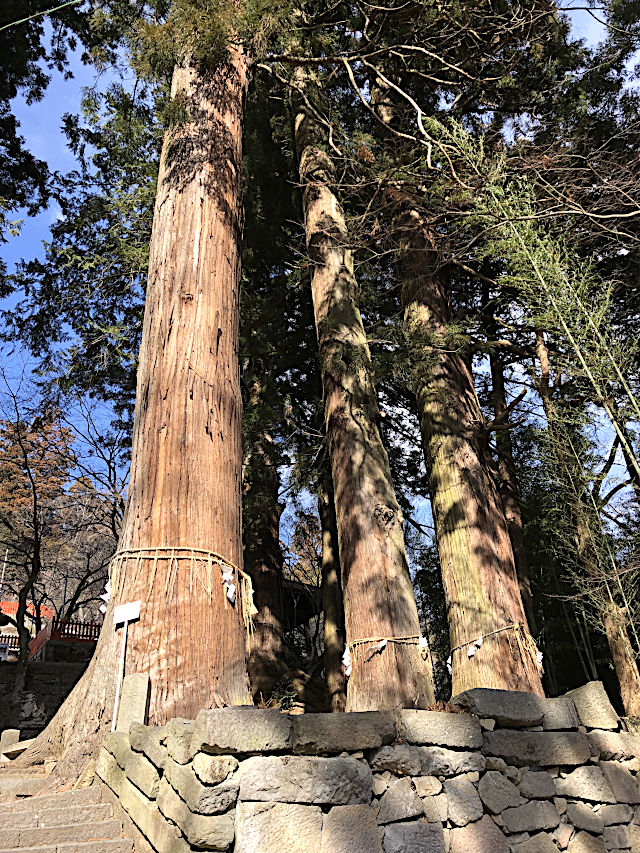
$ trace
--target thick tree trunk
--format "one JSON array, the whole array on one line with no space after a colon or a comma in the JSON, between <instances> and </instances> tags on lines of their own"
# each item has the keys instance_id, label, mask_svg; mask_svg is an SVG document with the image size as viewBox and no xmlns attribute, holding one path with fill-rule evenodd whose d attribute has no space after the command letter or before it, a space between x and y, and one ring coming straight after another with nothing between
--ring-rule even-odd
<instances>
[{"instance_id":1,"label":"thick tree trunk","mask_svg":"<svg viewBox=\"0 0 640 853\"><path fill-rule=\"evenodd\" d=\"M340 571L338 534L333 489L329 472L321 476L318 504L322 535L322 568L321 591L324 616L324 667L331 712L345 712L347 687L342 660L345 640L344 611Z\"/></svg>"},{"instance_id":2,"label":"thick tree trunk","mask_svg":"<svg viewBox=\"0 0 640 853\"><path fill-rule=\"evenodd\" d=\"M369 350L357 302L357 288L343 211L331 187L335 177L332 160L321 148L322 131L300 98L295 108L295 136L303 194L307 244L312 263L312 294L322 373L326 427L333 478L343 584L346 636L354 663L348 685L347 710L429 706L435 699L429 670L417 643L421 631L405 550L402 515L393 489L389 464L377 423L379 415ZM306 71L300 70L295 80L298 90L306 85ZM385 648L377 652L373 649L381 639L389 640Z\"/></svg>"},{"instance_id":3,"label":"thick tree trunk","mask_svg":"<svg viewBox=\"0 0 640 853\"><path fill-rule=\"evenodd\" d=\"M499 489L513 552L521 596L530 632L535 635L537 632L527 554L525 545L517 474L513 454L513 446L509 429L498 429L496 433L496 443L498 454ZM507 414L507 406L502 363L493 352L490 357L493 404L496 421L505 422Z\"/></svg>"},{"instance_id":4,"label":"thick tree trunk","mask_svg":"<svg viewBox=\"0 0 640 853\"><path fill-rule=\"evenodd\" d=\"M280 482L277 464L277 449L268 429L259 428L259 434L254 437L245 461L244 513L245 569L252 579L257 613L254 617L254 632L248 642L248 666L252 694L256 700L269 700L276 684L287 675L288 663L282 621L282 577L283 557L279 533L279 528L282 506L279 501ZM255 380L250 387L249 406L254 409L257 419L264 403L262 383Z\"/></svg>"},{"instance_id":5,"label":"thick tree trunk","mask_svg":"<svg viewBox=\"0 0 640 853\"><path fill-rule=\"evenodd\" d=\"M436 267L436 249L420 218L409 213L401 223L406 235L399 257L399 269L403 282L402 294L409 345L416 365L417 399L425 456L429 473L432 506L448 609L452 652L452 694L478 686L543 693L534 649L518 640L521 635L513 626L526 624L506 521L495 481L490 472L491 464L486 437L482 432L483 417L475 391L473 378L466 361L448 339L448 327L451 321L448 294ZM470 659L468 643L482 636L486 638L478 651Z\"/></svg>"},{"instance_id":6,"label":"thick tree trunk","mask_svg":"<svg viewBox=\"0 0 640 853\"><path fill-rule=\"evenodd\" d=\"M623 703L627 717L640 717L640 674L626 626L626 617L624 611L613 603L603 612L603 621L604 627L619 683Z\"/></svg>"},{"instance_id":7,"label":"thick tree trunk","mask_svg":"<svg viewBox=\"0 0 640 853\"><path fill-rule=\"evenodd\" d=\"M206 76L189 67L174 70L173 97L181 96L191 120L167 131L162 154L150 252L149 278L139 367L129 492L118 552L133 549L112 580L112 599L91 665L30 754L63 748L64 756L57 769L61 776L73 776L95 749L98 735L111 718L121 631L115 632L112 619L113 604L141 599L141 619L130 627L125 673L146 672L151 677L150 723L161 724L173 717L193 718L201 708L250 702L245 653L245 635L239 605L227 602L220 569L196 552L192 560L188 548L216 552L236 566L241 566L241 407L238 360L238 310L240 275L242 140L243 108L248 82L249 64L241 49L233 49L218 70Z\"/></svg>"}]
</instances>

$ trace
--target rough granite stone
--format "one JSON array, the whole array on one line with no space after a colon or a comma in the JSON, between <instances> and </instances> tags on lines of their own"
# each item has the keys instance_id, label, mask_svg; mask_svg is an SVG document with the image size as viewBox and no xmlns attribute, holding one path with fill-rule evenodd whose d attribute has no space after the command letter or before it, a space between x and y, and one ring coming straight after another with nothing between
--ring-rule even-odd
<instances>
[{"instance_id":1,"label":"rough granite stone","mask_svg":"<svg viewBox=\"0 0 640 853\"><path fill-rule=\"evenodd\" d=\"M350 752L379 747L393 742L396 738L396 727L393 714L383 712L369 711L367 712L354 712L338 715L329 713L305 714L293 717L293 752L299 754L336 754L346 751Z\"/></svg>"},{"instance_id":2,"label":"rough granite stone","mask_svg":"<svg viewBox=\"0 0 640 853\"><path fill-rule=\"evenodd\" d=\"M385 824L397 821L410 819L424 814L422 801L413 788L409 779L405 778L393 780L380 801L380 806L377 818L378 824Z\"/></svg>"},{"instance_id":3,"label":"rough granite stone","mask_svg":"<svg viewBox=\"0 0 640 853\"><path fill-rule=\"evenodd\" d=\"M234 821L230 814L208 816L193 814L186 804L167 781L163 779L159 788L157 801L160 812L178 826L191 845L209 850L224 851L230 847L233 841L235 832Z\"/></svg>"},{"instance_id":4,"label":"rough granite stone","mask_svg":"<svg viewBox=\"0 0 640 853\"><path fill-rule=\"evenodd\" d=\"M488 815L484 815L481 820L461 828L453 828L450 833L450 846L449 853L509 853L510 847L501 830Z\"/></svg>"},{"instance_id":5,"label":"rough granite stone","mask_svg":"<svg viewBox=\"0 0 640 853\"><path fill-rule=\"evenodd\" d=\"M451 700L452 704L469 711L479 717L494 719L497 726L512 727L519 727L536 725L542 722L543 716L543 710L540 698L534 694L517 691L509 691L485 688L475 688L454 696Z\"/></svg>"},{"instance_id":6,"label":"rough granite stone","mask_svg":"<svg viewBox=\"0 0 640 853\"><path fill-rule=\"evenodd\" d=\"M556 779L556 792L562 796L590 801L598 803L616 803L616 799L611 788L600 769L592 765L577 768L564 777Z\"/></svg>"},{"instance_id":7,"label":"rough granite stone","mask_svg":"<svg viewBox=\"0 0 640 853\"><path fill-rule=\"evenodd\" d=\"M523 797L530 799L551 799L555 794L555 785L554 778L548 773L544 771L526 771L522 773L520 785L520 792Z\"/></svg>"},{"instance_id":8,"label":"rough granite stone","mask_svg":"<svg viewBox=\"0 0 640 853\"><path fill-rule=\"evenodd\" d=\"M128 780L124 779L119 798L120 803L136 825L158 853L190 853L191 847L183 838L177 827L167 821L160 812L156 804L148 801Z\"/></svg>"},{"instance_id":9,"label":"rough granite stone","mask_svg":"<svg viewBox=\"0 0 640 853\"><path fill-rule=\"evenodd\" d=\"M139 753L131 752L126 762L125 770L127 778L143 793L150 799L155 799L157 795L160 778L157 768L144 755Z\"/></svg>"},{"instance_id":10,"label":"rough granite stone","mask_svg":"<svg viewBox=\"0 0 640 853\"><path fill-rule=\"evenodd\" d=\"M482 744L482 737L480 723L476 718L468 715L434 711L412 710L400 710L396 715L399 737L405 742L418 745L432 745L461 748L469 750L480 748Z\"/></svg>"},{"instance_id":11,"label":"rough granite stone","mask_svg":"<svg viewBox=\"0 0 640 853\"><path fill-rule=\"evenodd\" d=\"M195 721L191 743L192 755L199 751L218 754L223 753L246 753L275 752L289 750L292 745L292 719L276 710L262 709L251 707L235 707L200 711Z\"/></svg>"},{"instance_id":12,"label":"rough granite stone","mask_svg":"<svg viewBox=\"0 0 640 853\"><path fill-rule=\"evenodd\" d=\"M574 833L574 828L571 824L563 823L554 831L554 835L558 847L562 850L566 849Z\"/></svg>"},{"instance_id":13,"label":"rough granite stone","mask_svg":"<svg viewBox=\"0 0 640 853\"><path fill-rule=\"evenodd\" d=\"M239 761L232 756L214 756L199 752L194 757L192 764L195 774L202 783L208 785L215 785L227 780L230 775L239 767Z\"/></svg>"},{"instance_id":14,"label":"rough granite stone","mask_svg":"<svg viewBox=\"0 0 640 853\"><path fill-rule=\"evenodd\" d=\"M335 806L324 816L322 828L322 837L320 853L361 853L365 851L369 853L382 853L381 836L372 807L365 805L352 805L350 806Z\"/></svg>"},{"instance_id":15,"label":"rough granite stone","mask_svg":"<svg viewBox=\"0 0 640 853\"><path fill-rule=\"evenodd\" d=\"M514 808L506 809L502 814L505 830L510 833L529 832L536 832L543 829L552 829L559 825L560 819L553 803L545 801L532 801Z\"/></svg>"},{"instance_id":16,"label":"rough granite stone","mask_svg":"<svg viewBox=\"0 0 640 853\"><path fill-rule=\"evenodd\" d=\"M486 772L480 780L478 787L478 791L481 799L488 811L494 814L499 814L505 809L511 807L517 807L520 803L520 795L517 788L500 772L495 770Z\"/></svg>"},{"instance_id":17,"label":"rough granite stone","mask_svg":"<svg viewBox=\"0 0 640 853\"><path fill-rule=\"evenodd\" d=\"M122 682L122 687L118 710L116 731L128 734L132 723L145 724L147 719L150 691L150 676L146 673L132 673L125 676Z\"/></svg>"},{"instance_id":18,"label":"rough granite stone","mask_svg":"<svg viewBox=\"0 0 640 853\"><path fill-rule=\"evenodd\" d=\"M631 848L631 837L628 827L618 825L616 826L606 826L604 829L604 839L607 850L627 848Z\"/></svg>"},{"instance_id":19,"label":"rough granite stone","mask_svg":"<svg viewBox=\"0 0 640 853\"><path fill-rule=\"evenodd\" d=\"M370 761L372 769L376 771L388 770L399 775L417 776L422 775L449 776L458 775L462 773L484 770L485 760L480 754L471 752L450 750L440 747L415 746L404 744L381 747L372 757Z\"/></svg>"},{"instance_id":20,"label":"rough granite stone","mask_svg":"<svg viewBox=\"0 0 640 853\"><path fill-rule=\"evenodd\" d=\"M541 832L522 842L516 844L511 847L513 853L557 853L558 848L552 839L548 834Z\"/></svg>"},{"instance_id":21,"label":"rough granite stone","mask_svg":"<svg viewBox=\"0 0 640 853\"><path fill-rule=\"evenodd\" d=\"M633 818L633 810L630 806L622 804L617 805L607 805L600 808L597 813L603 819L604 825L623 824L629 824Z\"/></svg>"},{"instance_id":22,"label":"rough granite stone","mask_svg":"<svg viewBox=\"0 0 640 853\"><path fill-rule=\"evenodd\" d=\"M471 772L482 772L485 768L485 758L478 753L448 750L440 747L419 747L421 758L421 775L450 776Z\"/></svg>"},{"instance_id":23,"label":"rough granite stone","mask_svg":"<svg viewBox=\"0 0 640 853\"><path fill-rule=\"evenodd\" d=\"M385 829L383 846L385 853L434 853L445 853L444 835L440 824L428 824L423 821L412 822L388 825ZM368 849L360 847L356 853L368 853Z\"/></svg>"},{"instance_id":24,"label":"rough granite stone","mask_svg":"<svg viewBox=\"0 0 640 853\"><path fill-rule=\"evenodd\" d=\"M249 758L241 763L238 775L240 780L240 799L244 801L277 801L283 803L301 803L335 805L350 805L370 802L372 790L372 776L370 768L362 761L351 758L324 758L293 756L266 756Z\"/></svg>"},{"instance_id":25,"label":"rough granite stone","mask_svg":"<svg viewBox=\"0 0 640 853\"><path fill-rule=\"evenodd\" d=\"M629 828L630 835L631 841L631 847L632 853L640 853L640 826L636 824L632 824Z\"/></svg>"},{"instance_id":26,"label":"rough granite stone","mask_svg":"<svg viewBox=\"0 0 640 853\"><path fill-rule=\"evenodd\" d=\"M129 738L127 734L120 732L112 732L107 734L103 741L103 746L115 759L120 767L125 768L127 761L131 754Z\"/></svg>"},{"instance_id":27,"label":"rough granite stone","mask_svg":"<svg viewBox=\"0 0 640 853\"><path fill-rule=\"evenodd\" d=\"M375 752L369 762L373 770L377 772L388 771L399 775L416 776L422 774L422 759L419 747L403 744L398 744L391 746L385 746Z\"/></svg>"},{"instance_id":28,"label":"rough granite stone","mask_svg":"<svg viewBox=\"0 0 640 853\"><path fill-rule=\"evenodd\" d=\"M434 796L427 797L422 800L425 817L429 823L445 823L448 818L448 801L445 792Z\"/></svg>"},{"instance_id":29,"label":"rough granite stone","mask_svg":"<svg viewBox=\"0 0 640 853\"><path fill-rule=\"evenodd\" d=\"M567 799L560 797L554 797L553 800L557 810L560 815L565 814L567 809Z\"/></svg>"},{"instance_id":30,"label":"rough granite stone","mask_svg":"<svg viewBox=\"0 0 640 853\"><path fill-rule=\"evenodd\" d=\"M593 807L585 803L569 803L567 806L567 817L571 824L577 829L587 831L594 834L602 834L604 827L604 820L601 814L594 811Z\"/></svg>"},{"instance_id":31,"label":"rough granite stone","mask_svg":"<svg viewBox=\"0 0 640 853\"><path fill-rule=\"evenodd\" d=\"M412 779L417 794L421 797L431 797L439 794L442 790L442 783L434 776L420 776Z\"/></svg>"},{"instance_id":32,"label":"rough granite stone","mask_svg":"<svg viewBox=\"0 0 640 853\"><path fill-rule=\"evenodd\" d=\"M574 702L570 697L563 696L554 698L541 699L543 711L543 718L542 723L544 731L557 730L565 730L576 729L579 724L579 720Z\"/></svg>"},{"instance_id":33,"label":"rough granite stone","mask_svg":"<svg viewBox=\"0 0 640 853\"><path fill-rule=\"evenodd\" d=\"M485 764L487 770L496 770L502 773L506 773L507 768L507 764L503 759L496 757L491 756L487 756Z\"/></svg>"},{"instance_id":34,"label":"rough granite stone","mask_svg":"<svg viewBox=\"0 0 640 853\"><path fill-rule=\"evenodd\" d=\"M568 692L566 696L573 700L581 723L588 728L607 729L614 730L618 728L619 718L609 700L602 683L598 681L592 681L581 687Z\"/></svg>"},{"instance_id":35,"label":"rough granite stone","mask_svg":"<svg viewBox=\"0 0 640 853\"><path fill-rule=\"evenodd\" d=\"M117 762L114 756L103 746L99 752L96 764L96 774L118 797L123 782L126 777L123 769Z\"/></svg>"},{"instance_id":36,"label":"rough granite stone","mask_svg":"<svg viewBox=\"0 0 640 853\"><path fill-rule=\"evenodd\" d=\"M265 851L281 851L289 853L312 853L320 849L322 841L322 826L323 818L321 809L317 806L269 802L241 802L236 811L236 841L233 853L265 853Z\"/></svg>"},{"instance_id":37,"label":"rough granite stone","mask_svg":"<svg viewBox=\"0 0 640 853\"><path fill-rule=\"evenodd\" d=\"M218 785L212 786L202 784L197 777L191 765L180 765L168 757L165 766L164 777L187 804L191 811L198 814L210 815L222 813L233 807L237 800L239 789L239 779L235 777Z\"/></svg>"},{"instance_id":38,"label":"rough granite stone","mask_svg":"<svg viewBox=\"0 0 640 853\"><path fill-rule=\"evenodd\" d=\"M598 755L602 760L619 759L630 759L640 755L640 738L626 732L599 731L595 730L588 734L589 740L594 750L594 754Z\"/></svg>"},{"instance_id":39,"label":"rough granite stone","mask_svg":"<svg viewBox=\"0 0 640 853\"><path fill-rule=\"evenodd\" d=\"M483 815L483 806L474 784L465 778L448 779L444 785L448 803L448 817L450 822L456 826L462 827L472 822L479 820Z\"/></svg>"},{"instance_id":40,"label":"rough granite stone","mask_svg":"<svg viewBox=\"0 0 640 853\"><path fill-rule=\"evenodd\" d=\"M374 796L379 797L386 791L389 785L388 771L384 774L373 774L372 788Z\"/></svg>"},{"instance_id":41,"label":"rough granite stone","mask_svg":"<svg viewBox=\"0 0 640 853\"><path fill-rule=\"evenodd\" d=\"M628 769L613 761L600 761L600 767L618 803L636 804L640 804L640 788L633 775ZM612 802L604 800L602 802Z\"/></svg>"},{"instance_id":42,"label":"rough granite stone","mask_svg":"<svg viewBox=\"0 0 640 853\"><path fill-rule=\"evenodd\" d=\"M591 751L588 739L585 734L574 732L537 732L496 731L485 733L483 739L483 753L500 757L509 763L519 766L536 766L581 765L588 761L591 755Z\"/></svg>"},{"instance_id":43,"label":"rough granite stone","mask_svg":"<svg viewBox=\"0 0 640 853\"><path fill-rule=\"evenodd\" d=\"M569 844L568 849L569 853L606 853L605 843L601 836L595 836L583 831L574 835Z\"/></svg>"},{"instance_id":44,"label":"rough granite stone","mask_svg":"<svg viewBox=\"0 0 640 853\"><path fill-rule=\"evenodd\" d=\"M190 720L175 718L169 721L165 727L165 738L169 757L179 764L187 764L192 758L196 750L192 750L191 745L191 740L194 727L194 722Z\"/></svg>"},{"instance_id":45,"label":"rough granite stone","mask_svg":"<svg viewBox=\"0 0 640 853\"><path fill-rule=\"evenodd\" d=\"M163 769L167 753L165 741L166 734L165 727L152 727L136 723L130 725L129 733L129 737L131 749L137 752L142 753L159 769Z\"/></svg>"}]
</instances>

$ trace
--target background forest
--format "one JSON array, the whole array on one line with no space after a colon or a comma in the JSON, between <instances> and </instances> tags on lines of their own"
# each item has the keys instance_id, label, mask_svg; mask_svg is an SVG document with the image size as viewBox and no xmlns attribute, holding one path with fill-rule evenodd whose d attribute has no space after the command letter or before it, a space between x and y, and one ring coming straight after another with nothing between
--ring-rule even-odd
<instances>
[{"instance_id":1,"label":"background forest","mask_svg":"<svg viewBox=\"0 0 640 853\"><path fill-rule=\"evenodd\" d=\"M587 4L602 39L591 46L572 33L568 9L550 0L333 2L193 0L79 0L43 16L46 0L5 0L0 15L0 238L7 249L44 209L57 211L42 251L0 267L0 294L4 297L0 445L0 558L7 551L3 594L19 598L18 624L28 606L52 605L62 617L95 607L117 544L124 506L151 235L163 137L205 121L176 89L174 68L192 66L215 77L229 44L242 44L252 66L243 129L243 217L240 340L243 451L242 506L244 568L253 580L258 611L249 669L254 700L288 705L301 700L340 711L345 707L345 629L339 565L346 555L346 506L352 523L377 488L386 494L388 534L409 561L422 632L429 642L438 700L451 696L452 655L482 658L468 601L487 599L509 625L519 619L495 577L500 563L514 566L524 612L523 637L533 636L544 690L550 696L599 678L622 713L640 717L640 569L638 533L640 490L640 229L638 49L640 45L640 5L634 0ZM48 98L49 79L81 67L93 80L63 124L74 167L54 172L31 152L14 113L17 96L31 103ZM359 438L337 439L337 387L356 388L369 455L361 496L345 496ZM338 318L319 298L318 258L335 267L346 306ZM456 606L450 591L462 582L471 591L465 607ZM368 551L375 583L376 549Z\"/></svg>"}]
</instances>

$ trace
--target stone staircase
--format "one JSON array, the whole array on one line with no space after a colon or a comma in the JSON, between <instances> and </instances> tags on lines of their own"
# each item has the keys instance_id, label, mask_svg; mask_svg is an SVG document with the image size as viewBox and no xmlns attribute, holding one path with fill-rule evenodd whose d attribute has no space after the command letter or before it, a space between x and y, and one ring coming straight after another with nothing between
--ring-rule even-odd
<instances>
[{"instance_id":1,"label":"stone staircase","mask_svg":"<svg viewBox=\"0 0 640 853\"><path fill-rule=\"evenodd\" d=\"M0 853L15 853L20 850L26 853L133 853L133 842L123 837L123 828L120 819L113 816L112 804L101 802L102 795L101 788L97 786L40 796L32 790L32 780L22 780L22 784L16 783L14 790L7 786L8 780L4 779L1 788L0 807Z\"/></svg>"}]
</instances>

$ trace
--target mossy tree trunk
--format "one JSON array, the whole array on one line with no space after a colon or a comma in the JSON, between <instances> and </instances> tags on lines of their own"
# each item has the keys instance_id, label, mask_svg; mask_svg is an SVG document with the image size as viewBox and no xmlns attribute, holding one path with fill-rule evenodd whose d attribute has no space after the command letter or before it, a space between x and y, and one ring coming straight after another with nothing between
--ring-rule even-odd
<instances>
[{"instance_id":1,"label":"mossy tree trunk","mask_svg":"<svg viewBox=\"0 0 640 853\"><path fill-rule=\"evenodd\" d=\"M358 306L357 288L344 213L332 187L336 177L333 162L324 149L324 132L302 97L294 95L295 136L303 198L307 245L312 267L312 295L322 374L326 429L333 479L343 586L346 638L355 659L347 690L347 710L360 710L403 707L426 707L435 700L430 671L419 650L417 639L421 633L414 593L406 559L402 516L393 487L388 460L378 426L379 411L368 344ZM411 637L409 642L390 642L378 653L370 650L375 641L353 647L354 640ZM295 91L314 95L307 71L300 68L294 78Z\"/></svg>"},{"instance_id":2,"label":"mossy tree trunk","mask_svg":"<svg viewBox=\"0 0 640 853\"><path fill-rule=\"evenodd\" d=\"M401 247L398 256L407 337L414 368L421 431L430 484L431 500L446 597L452 650L452 694L476 687L527 691L544 695L535 656L519 644L512 626L526 623L507 525L497 485L491 472L492 464L482 413L469 367L450 331L451 315L448 294L438 268L438 252L429 230L418 215L404 210L396 222ZM492 633L473 657L469 658L467 643Z\"/></svg>"}]
</instances>

